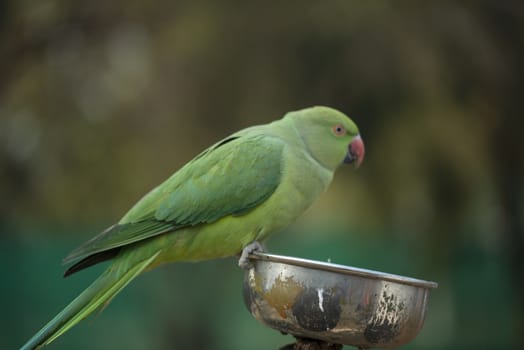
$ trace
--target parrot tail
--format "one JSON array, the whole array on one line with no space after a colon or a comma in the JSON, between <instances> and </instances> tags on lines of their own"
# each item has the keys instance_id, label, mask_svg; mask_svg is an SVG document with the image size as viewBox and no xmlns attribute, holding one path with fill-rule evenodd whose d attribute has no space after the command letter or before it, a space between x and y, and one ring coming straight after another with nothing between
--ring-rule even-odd
<instances>
[{"instance_id":1,"label":"parrot tail","mask_svg":"<svg viewBox=\"0 0 524 350\"><path fill-rule=\"evenodd\" d=\"M138 262L125 269L120 268L118 261L113 264L97 279L85 290L19 349L22 350L33 350L47 345L53 341L96 310L100 310L104 307L132 280L148 267L148 265L158 256L158 252L149 258Z\"/></svg>"}]
</instances>

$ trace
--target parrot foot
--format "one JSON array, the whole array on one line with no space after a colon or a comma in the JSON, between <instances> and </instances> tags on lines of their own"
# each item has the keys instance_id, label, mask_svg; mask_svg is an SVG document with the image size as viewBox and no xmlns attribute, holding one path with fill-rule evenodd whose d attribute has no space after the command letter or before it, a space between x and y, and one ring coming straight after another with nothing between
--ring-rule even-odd
<instances>
[{"instance_id":1,"label":"parrot foot","mask_svg":"<svg viewBox=\"0 0 524 350\"><path fill-rule=\"evenodd\" d=\"M249 255L254 252L257 251L262 252L264 251L264 247L261 243L257 241L253 241L253 242L244 247L241 253L240 257L238 261L238 265L242 268L247 270L251 268L252 264L249 259Z\"/></svg>"}]
</instances>

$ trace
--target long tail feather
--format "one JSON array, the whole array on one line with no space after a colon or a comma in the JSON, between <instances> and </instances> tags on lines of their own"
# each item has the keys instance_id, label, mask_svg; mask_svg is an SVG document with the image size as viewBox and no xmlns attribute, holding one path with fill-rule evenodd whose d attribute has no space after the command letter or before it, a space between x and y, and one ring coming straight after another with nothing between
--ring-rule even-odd
<instances>
[{"instance_id":1,"label":"long tail feather","mask_svg":"<svg viewBox=\"0 0 524 350\"><path fill-rule=\"evenodd\" d=\"M103 307L131 281L145 269L157 257L158 253L147 259L140 262L123 271L118 270L110 267L96 280L27 342L22 346L20 350L31 350L40 348L50 343L95 311Z\"/></svg>"}]
</instances>

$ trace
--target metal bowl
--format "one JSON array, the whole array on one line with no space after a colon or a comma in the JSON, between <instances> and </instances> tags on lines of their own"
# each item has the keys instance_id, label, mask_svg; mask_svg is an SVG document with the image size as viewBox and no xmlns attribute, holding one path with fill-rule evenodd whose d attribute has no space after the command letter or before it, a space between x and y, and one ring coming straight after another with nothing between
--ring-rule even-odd
<instances>
[{"instance_id":1,"label":"metal bowl","mask_svg":"<svg viewBox=\"0 0 524 350\"><path fill-rule=\"evenodd\" d=\"M408 343L416 337L423 325L430 290L437 287L437 283L374 271L329 263L256 252L250 256L253 267L245 272L244 283L244 299L247 307L256 319L270 327L298 337L316 339L331 343L348 345L364 348L392 348Z\"/></svg>"}]
</instances>

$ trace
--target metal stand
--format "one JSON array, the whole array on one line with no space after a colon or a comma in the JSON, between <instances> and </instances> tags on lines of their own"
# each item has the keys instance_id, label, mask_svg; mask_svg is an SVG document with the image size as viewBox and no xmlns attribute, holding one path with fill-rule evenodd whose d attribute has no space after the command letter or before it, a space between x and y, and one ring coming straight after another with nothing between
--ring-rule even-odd
<instances>
[{"instance_id":1,"label":"metal stand","mask_svg":"<svg viewBox=\"0 0 524 350\"><path fill-rule=\"evenodd\" d=\"M343 345L339 344L334 344L325 342L320 340L301 338L296 337L297 342L284 346L278 350L342 350Z\"/></svg>"}]
</instances>

